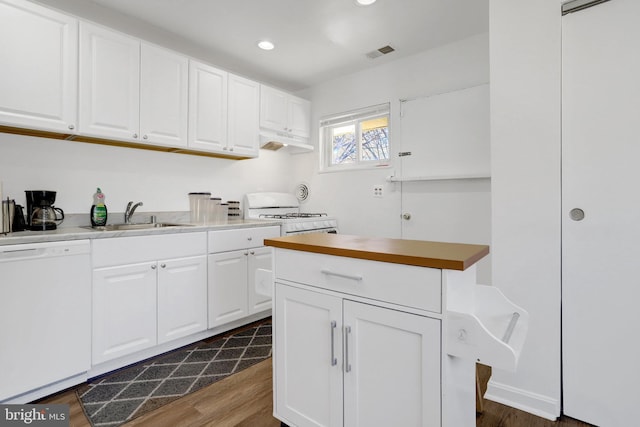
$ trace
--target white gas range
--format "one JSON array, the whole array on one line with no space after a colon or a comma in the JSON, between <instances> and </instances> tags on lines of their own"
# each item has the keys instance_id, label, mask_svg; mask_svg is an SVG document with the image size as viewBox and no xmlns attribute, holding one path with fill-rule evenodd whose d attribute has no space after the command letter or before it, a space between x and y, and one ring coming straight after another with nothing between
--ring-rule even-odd
<instances>
[{"instance_id":1,"label":"white gas range","mask_svg":"<svg viewBox=\"0 0 640 427\"><path fill-rule=\"evenodd\" d=\"M257 193L249 193L244 196L243 209L245 219L276 219L282 221L281 230L282 236L306 233L338 233L338 229L337 218L328 216L326 213L304 213L300 212L300 205L298 199L293 195L288 193L268 192L261 192Z\"/></svg>"}]
</instances>

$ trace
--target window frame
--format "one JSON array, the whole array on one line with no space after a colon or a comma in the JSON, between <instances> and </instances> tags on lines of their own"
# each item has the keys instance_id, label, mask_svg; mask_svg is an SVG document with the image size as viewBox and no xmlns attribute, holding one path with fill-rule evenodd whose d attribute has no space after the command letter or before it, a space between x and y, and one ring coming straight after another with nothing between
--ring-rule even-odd
<instances>
[{"instance_id":1,"label":"window frame","mask_svg":"<svg viewBox=\"0 0 640 427\"><path fill-rule=\"evenodd\" d=\"M319 124L319 138L321 155L320 158L320 172L330 172L354 170L369 170L373 169L391 167L391 156L392 150L391 133L391 115L390 102L384 103L342 113L326 116L320 119ZM387 117L388 141L388 158L377 160L362 160L362 122L381 117ZM337 127L347 126L355 123L355 129L357 141L357 154L355 162L343 164L332 164L333 143L331 130Z\"/></svg>"}]
</instances>

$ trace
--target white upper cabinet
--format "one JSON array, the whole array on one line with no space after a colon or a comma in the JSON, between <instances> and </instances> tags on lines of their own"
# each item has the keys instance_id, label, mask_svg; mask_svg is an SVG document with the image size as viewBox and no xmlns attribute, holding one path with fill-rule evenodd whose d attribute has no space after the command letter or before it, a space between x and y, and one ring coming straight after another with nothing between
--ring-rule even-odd
<instances>
[{"instance_id":1,"label":"white upper cabinet","mask_svg":"<svg viewBox=\"0 0 640 427\"><path fill-rule=\"evenodd\" d=\"M141 47L140 90L140 133L143 143L150 143L166 145L177 147L185 147L187 143L188 103L188 61L187 57L153 45L142 42Z\"/></svg>"},{"instance_id":2,"label":"white upper cabinet","mask_svg":"<svg viewBox=\"0 0 640 427\"><path fill-rule=\"evenodd\" d=\"M254 156L258 156L259 146L259 84L254 81L230 74L229 73L228 88L228 143L229 149L238 155Z\"/></svg>"},{"instance_id":3,"label":"white upper cabinet","mask_svg":"<svg viewBox=\"0 0 640 427\"><path fill-rule=\"evenodd\" d=\"M87 136L108 137L138 141L140 94L139 84L140 68L140 40L88 23L80 22L80 132Z\"/></svg>"},{"instance_id":4,"label":"white upper cabinet","mask_svg":"<svg viewBox=\"0 0 640 427\"><path fill-rule=\"evenodd\" d=\"M310 102L304 99L291 96L289 98L287 113L288 113L288 124L289 130L293 135L305 138L309 138L310 134Z\"/></svg>"},{"instance_id":5,"label":"white upper cabinet","mask_svg":"<svg viewBox=\"0 0 640 427\"><path fill-rule=\"evenodd\" d=\"M261 85L260 94L260 127L266 129L278 132L284 132L293 136L308 138L310 134L310 102L301 98L296 97L287 93L267 86Z\"/></svg>"},{"instance_id":6,"label":"white upper cabinet","mask_svg":"<svg viewBox=\"0 0 640 427\"><path fill-rule=\"evenodd\" d=\"M205 64L191 60L189 68L189 131L188 146L192 149L215 152L227 152L227 100L228 90L227 85L228 73Z\"/></svg>"},{"instance_id":7,"label":"white upper cabinet","mask_svg":"<svg viewBox=\"0 0 640 427\"><path fill-rule=\"evenodd\" d=\"M166 49L109 28L54 11L25 0L0 0L0 40L7 40L0 49L0 126L68 134L101 140L179 149L188 152L207 152L219 157L240 158L259 157L261 128L293 138L309 138L310 102L278 90L262 86L257 82L237 76Z\"/></svg>"},{"instance_id":8,"label":"white upper cabinet","mask_svg":"<svg viewBox=\"0 0 640 427\"><path fill-rule=\"evenodd\" d=\"M77 56L78 23L76 19L26 1L16 0L0 0L0 40L4 41L0 50L0 62L2 73L0 80L0 124L35 129L71 133L75 132L77 117Z\"/></svg>"},{"instance_id":9,"label":"white upper cabinet","mask_svg":"<svg viewBox=\"0 0 640 427\"><path fill-rule=\"evenodd\" d=\"M148 144L182 147L187 145L188 85L188 59L184 56L114 31L82 22L80 26L80 131L84 135L117 139Z\"/></svg>"}]
</instances>

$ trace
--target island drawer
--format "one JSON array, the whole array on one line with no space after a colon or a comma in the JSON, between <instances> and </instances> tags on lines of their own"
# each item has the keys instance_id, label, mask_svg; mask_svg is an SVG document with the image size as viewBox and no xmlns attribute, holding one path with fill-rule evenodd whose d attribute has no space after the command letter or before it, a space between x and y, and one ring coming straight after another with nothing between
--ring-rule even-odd
<instances>
[{"instance_id":1,"label":"island drawer","mask_svg":"<svg viewBox=\"0 0 640 427\"><path fill-rule=\"evenodd\" d=\"M343 257L277 248L275 260L276 280L281 279L357 296L437 313L441 313L441 270L437 269Z\"/></svg>"}]
</instances>

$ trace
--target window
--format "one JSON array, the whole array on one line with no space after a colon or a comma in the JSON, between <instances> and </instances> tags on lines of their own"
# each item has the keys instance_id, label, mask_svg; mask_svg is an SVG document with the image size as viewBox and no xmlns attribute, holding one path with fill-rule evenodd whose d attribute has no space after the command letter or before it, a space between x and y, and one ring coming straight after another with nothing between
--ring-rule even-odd
<instances>
[{"instance_id":1,"label":"window","mask_svg":"<svg viewBox=\"0 0 640 427\"><path fill-rule=\"evenodd\" d=\"M389 156L389 104L386 103L324 118L320 122L320 138L323 149L323 171L336 170L366 168L384 166L388 166Z\"/></svg>"}]
</instances>

